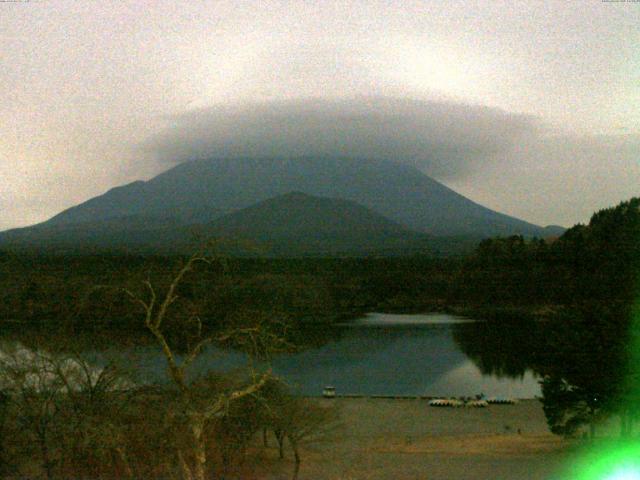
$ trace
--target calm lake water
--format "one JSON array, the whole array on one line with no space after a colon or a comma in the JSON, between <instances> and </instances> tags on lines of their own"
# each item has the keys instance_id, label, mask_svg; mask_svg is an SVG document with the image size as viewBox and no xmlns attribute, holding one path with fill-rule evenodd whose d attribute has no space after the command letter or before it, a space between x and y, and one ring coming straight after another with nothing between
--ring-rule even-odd
<instances>
[{"instance_id":1,"label":"calm lake water","mask_svg":"<svg viewBox=\"0 0 640 480\"><path fill-rule=\"evenodd\" d=\"M335 326L329 341L318 347L293 354L280 355L273 359L274 372L285 378L297 392L307 395L320 395L324 386L333 385L340 394L389 395L467 396L483 393L488 396L508 396L520 398L532 398L541 394L536 377L526 366L515 371L507 369L486 369L484 374L476 364L482 365L475 354L475 362L464 351L483 350L496 343L487 342L481 324L468 319L440 314L414 315L401 315L372 313L361 319ZM138 381L160 381L166 377L164 360L155 345L86 352L92 362L102 364L109 359L115 359L138 372ZM244 366L246 361L242 354L212 348L204 352L193 365L194 374L201 373L214 368L228 370ZM504 352L487 352L490 357ZM503 350L498 341L496 349Z\"/></svg>"},{"instance_id":2,"label":"calm lake water","mask_svg":"<svg viewBox=\"0 0 640 480\"><path fill-rule=\"evenodd\" d=\"M274 362L275 370L293 383L305 394L317 394L326 385L333 385L338 393L447 396L465 396L483 393L489 396L511 396L519 398L531 398L540 395L540 386L531 371L525 371L522 376L509 377L483 373L463 352L454 339L453 327L460 331L473 327L473 320L439 314L427 315L399 315L374 313L353 322L339 326L342 330L340 338L320 348L280 358Z\"/></svg>"}]
</instances>

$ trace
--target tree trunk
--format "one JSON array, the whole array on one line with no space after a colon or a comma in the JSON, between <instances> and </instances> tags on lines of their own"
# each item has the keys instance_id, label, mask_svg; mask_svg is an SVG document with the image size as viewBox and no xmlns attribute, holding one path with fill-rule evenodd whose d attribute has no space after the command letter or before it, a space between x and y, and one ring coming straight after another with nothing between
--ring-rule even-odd
<instances>
[{"instance_id":1,"label":"tree trunk","mask_svg":"<svg viewBox=\"0 0 640 480\"><path fill-rule=\"evenodd\" d=\"M268 434L267 436L268 431L266 427L264 427L262 432L263 436L263 441L264 447L268 447Z\"/></svg>"},{"instance_id":2,"label":"tree trunk","mask_svg":"<svg viewBox=\"0 0 640 480\"><path fill-rule=\"evenodd\" d=\"M46 478L49 480L53 479L53 463L50 458L46 435L46 427L40 427L37 432L39 444L43 462L44 469L46 473Z\"/></svg>"},{"instance_id":3,"label":"tree trunk","mask_svg":"<svg viewBox=\"0 0 640 480\"><path fill-rule=\"evenodd\" d=\"M191 468L188 464L181 450L178 450L178 458L180 465L182 473L182 480L193 480L193 475L191 469Z\"/></svg>"},{"instance_id":4,"label":"tree trunk","mask_svg":"<svg viewBox=\"0 0 640 480\"><path fill-rule=\"evenodd\" d=\"M297 444L297 442L289 437L289 440L291 444L294 455L294 459L295 461L294 466L294 470L292 478L292 480L297 480L300 468L301 460Z\"/></svg>"},{"instance_id":5,"label":"tree trunk","mask_svg":"<svg viewBox=\"0 0 640 480\"><path fill-rule=\"evenodd\" d=\"M590 423L590 438L592 441L595 437L596 429L595 425L595 421L592 420Z\"/></svg>"},{"instance_id":6,"label":"tree trunk","mask_svg":"<svg viewBox=\"0 0 640 480\"><path fill-rule=\"evenodd\" d=\"M205 480L206 474L206 448L204 436L204 420L199 418L192 423L192 431L194 443L194 480Z\"/></svg>"},{"instance_id":7,"label":"tree trunk","mask_svg":"<svg viewBox=\"0 0 640 480\"><path fill-rule=\"evenodd\" d=\"M284 458L284 434L285 433L280 430L275 430L274 432L278 443L279 451L279 458L282 459Z\"/></svg>"},{"instance_id":8,"label":"tree trunk","mask_svg":"<svg viewBox=\"0 0 640 480\"><path fill-rule=\"evenodd\" d=\"M124 472L126 476L126 478L131 479L135 478L134 477L133 472L131 468L126 454L123 447L116 447L116 451L118 455L123 466Z\"/></svg>"}]
</instances>

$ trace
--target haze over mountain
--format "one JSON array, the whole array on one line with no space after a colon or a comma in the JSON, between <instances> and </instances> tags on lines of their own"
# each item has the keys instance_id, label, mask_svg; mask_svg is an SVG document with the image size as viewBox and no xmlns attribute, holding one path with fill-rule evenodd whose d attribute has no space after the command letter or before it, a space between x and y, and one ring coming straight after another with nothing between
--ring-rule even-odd
<instances>
[{"instance_id":1,"label":"haze over mountain","mask_svg":"<svg viewBox=\"0 0 640 480\"><path fill-rule=\"evenodd\" d=\"M100 243L100 238L112 238L109 242L139 244L154 235L153 243L177 241L187 226L198 224L223 236L242 233L254 238L276 237L280 239L304 237L307 244L315 242L318 251L323 250L318 239L348 234L381 246L377 235L416 238L417 233L433 236L464 236L478 238L489 236L519 234L542 237L557 233L556 229L548 229L493 211L471 201L410 166L379 160L303 157L292 159L273 158L207 159L183 163L146 182L140 181L112 189L104 194L60 213L42 224L0 234L0 245L9 241L13 244L62 241L72 242L74 238ZM116 241L119 232L129 239ZM312 199L311 195L323 197L322 201ZM360 249L367 249L363 242Z\"/></svg>"}]
</instances>

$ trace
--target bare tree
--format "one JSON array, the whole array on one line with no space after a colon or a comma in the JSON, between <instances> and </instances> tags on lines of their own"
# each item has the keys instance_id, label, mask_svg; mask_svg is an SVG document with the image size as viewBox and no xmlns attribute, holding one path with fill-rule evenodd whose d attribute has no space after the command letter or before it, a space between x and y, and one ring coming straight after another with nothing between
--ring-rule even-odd
<instances>
[{"instance_id":1,"label":"bare tree","mask_svg":"<svg viewBox=\"0 0 640 480\"><path fill-rule=\"evenodd\" d=\"M60 379L55 377L53 365L49 358L38 353L18 348L9 354L4 352L0 361L1 382L10 404L11 414L15 419L15 424L23 433L22 439L24 448L34 447L33 458L39 458L41 467L46 479L53 479L54 469L57 459L51 448L52 442L50 437L55 434L55 423L59 410L58 398L64 386Z\"/></svg>"},{"instance_id":2,"label":"bare tree","mask_svg":"<svg viewBox=\"0 0 640 480\"><path fill-rule=\"evenodd\" d=\"M263 425L274 432L278 445L280 459L284 457L285 439L289 442L294 458L294 467L292 479L297 480L302 460L302 446L311 443L331 439L338 429L339 425L339 414L335 405L323 406L311 400L292 395L283 382L271 381L263 391ZM267 438L265 433L263 440Z\"/></svg>"},{"instance_id":3,"label":"bare tree","mask_svg":"<svg viewBox=\"0 0 640 480\"><path fill-rule=\"evenodd\" d=\"M48 479L65 477L65 469L78 476L98 477L97 472L113 474L115 465L113 459L117 457L118 469L125 473L130 470L120 430L121 425L119 412L124 405L127 393L124 380L112 366L93 367L79 357L46 353L39 350L31 350L18 345L9 351L0 352L0 384L4 391L10 412L7 428L12 434L12 465L19 476L34 476L20 471L21 463L32 469L36 458L40 460L41 475Z\"/></svg>"},{"instance_id":4,"label":"bare tree","mask_svg":"<svg viewBox=\"0 0 640 480\"><path fill-rule=\"evenodd\" d=\"M210 264L219 260L205 255L203 249L189 258L171 280L165 292L161 294L148 279L144 283L147 292L144 297L125 289L126 294L143 308L145 325L154 337L161 348L167 364L170 378L179 391L180 415L189 437L189 451L185 451L183 447L178 447L176 454L184 480L205 480L207 465L207 452L206 433L210 424L224 415L230 404L260 391L272 376L270 367L260 373L254 368L252 362L248 382L242 385L204 399L195 390L198 386L187 381L187 370L205 347L213 342L249 342L255 350L262 348L267 344L276 342L276 337L267 332L267 326L262 322L228 328L225 332L214 335L204 335L202 322L198 316L192 316L191 321L195 327L197 339L184 355L178 356L168 341L165 326L171 308L178 298L177 292L186 275L199 263Z\"/></svg>"}]
</instances>

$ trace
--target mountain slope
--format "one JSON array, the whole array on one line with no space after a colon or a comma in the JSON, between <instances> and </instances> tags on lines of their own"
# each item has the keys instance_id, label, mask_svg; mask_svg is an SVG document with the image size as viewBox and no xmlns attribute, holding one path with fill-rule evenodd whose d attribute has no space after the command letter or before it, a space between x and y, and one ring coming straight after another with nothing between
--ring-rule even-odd
<instances>
[{"instance_id":1,"label":"mountain slope","mask_svg":"<svg viewBox=\"0 0 640 480\"><path fill-rule=\"evenodd\" d=\"M219 247L224 251L235 254L257 254L272 256L295 256L344 255L357 256L375 254L395 255L416 252L438 252L431 249L428 235L412 231L352 201L316 197L298 192L291 192L256 204L218 218L207 224L182 225L174 219L163 219L155 217L131 216L114 218L101 221L41 225L25 229L18 229L0 234L0 246L19 248L35 248L57 252L92 251L123 251L146 253L189 253L195 248L197 238L218 238L224 240Z\"/></svg>"},{"instance_id":2,"label":"mountain slope","mask_svg":"<svg viewBox=\"0 0 640 480\"><path fill-rule=\"evenodd\" d=\"M171 218L161 218L138 215L131 215L95 221L83 221L75 223L45 223L30 227L15 229L0 233L0 248L22 249L66 253L82 252L98 250L125 250L130 251L149 250L151 246L173 245L177 242L182 242L185 235L183 223Z\"/></svg>"},{"instance_id":3,"label":"mountain slope","mask_svg":"<svg viewBox=\"0 0 640 480\"><path fill-rule=\"evenodd\" d=\"M215 220L203 228L207 236L251 240L264 247L266 253L304 255L333 254L406 253L419 250L425 251L429 240L426 235L411 231L354 202L337 199L316 197L299 192L291 192L259 203Z\"/></svg>"},{"instance_id":4,"label":"mountain slope","mask_svg":"<svg viewBox=\"0 0 640 480\"><path fill-rule=\"evenodd\" d=\"M97 221L126 216L171 217L183 224L208 222L220 216L287 192L298 191L313 195L354 201L410 229L437 235L457 235L488 236L518 234L544 236L544 228L488 209L460 195L414 168L389 161L345 158L317 158L306 157L293 159L209 159L183 163L146 182L137 182L117 188L58 214L44 224L58 225Z\"/></svg>"},{"instance_id":5,"label":"mountain slope","mask_svg":"<svg viewBox=\"0 0 640 480\"><path fill-rule=\"evenodd\" d=\"M338 199L317 197L298 192L291 192L286 194L268 199L246 208L219 218L210 223L211 228L231 233L265 236L276 238L295 237L305 237L318 234L325 235L357 235L376 233L384 235L401 235L413 232L354 202Z\"/></svg>"}]
</instances>

